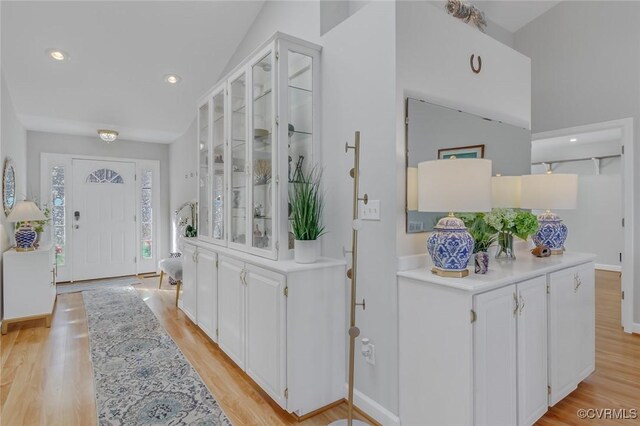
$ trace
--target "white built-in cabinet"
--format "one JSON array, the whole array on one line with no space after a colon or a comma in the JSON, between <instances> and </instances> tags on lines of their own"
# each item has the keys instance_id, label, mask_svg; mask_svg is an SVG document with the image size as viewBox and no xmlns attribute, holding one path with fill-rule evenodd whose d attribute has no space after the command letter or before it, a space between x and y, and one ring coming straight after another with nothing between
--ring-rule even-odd
<instances>
[{"instance_id":1,"label":"white built-in cabinet","mask_svg":"<svg viewBox=\"0 0 640 426\"><path fill-rule=\"evenodd\" d=\"M473 331L474 349L473 347L475 392L474 405L474 423L478 425L531 425L547 411L547 319L546 278L542 276L536 278L476 295L473 299L474 310L476 321Z\"/></svg>"},{"instance_id":2,"label":"white built-in cabinet","mask_svg":"<svg viewBox=\"0 0 640 426\"><path fill-rule=\"evenodd\" d=\"M567 395L594 370L595 354L594 255L566 253L561 256L543 259L525 255L512 262L493 262L487 275L472 274L462 279L436 277L425 268L399 272L399 339L400 419L404 425L427 425L528 426L533 424L552 406Z\"/></svg>"},{"instance_id":3,"label":"white built-in cabinet","mask_svg":"<svg viewBox=\"0 0 640 426\"><path fill-rule=\"evenodd\" d=\"M198 239L271 259L285 260L292 257L293 241L290 232L288 194L289 186L297 180L300 172L308 172L320 160L319 149L319 65L320 46L282 34L277 33L254 52L202 97L198 105L198 136L196 145L198 166Z\"/></svg>"},{"instance_id":4,"label":"white built-in cabinet","mask_svg":"<svg viewBox=\"0 0 640 426\"><path fill-rule=\"evenodd\" d=\"M314 264L297 264L293 260L275 261L203 242L197 239L182 239L180 244L183 254L183 289L179 305L188 317L210 337L231 360L235 363L279 405L289 412L302 416L344 398L345 370L345 262L323 258Z\"/></svg>"},{"instance_id":5,"label":"white built-in cabinet","mask_svg":"<svg viewBox=\"0 0 640 426\"><path fill-rule=\"evenodd\" d=\"M549 317L550 323L549 334L550 363L549 367L550 391L550 405L554 405L576 388L578 384L595 370L595 313L591 308L595 302L595 282L593 272L590 265L583 265L550 274Z\"/></svg>"},{"instance_id":6,"label":"white built-in cabinet","mask_svg":"<svg viewBox=\"0 0 640 426\"><path fill-rule=\"evenodd\" d=\"M196 311L197 325L215 342L218 340L217 335L217 324L218 316L217 312L218 282L217 266L218 266L217 254L207 250L198 250L195 257L196 263L196 287L195 291L196 295Z\"/></svg>"},{"instance_id":7,"label":"white built-in cabinet","mask_svg":"<svg viewBox=\"0 0 640 426\"><path fill-rule=\"evenodd\" d=\"M196 251L194 246L186 246L182 249L183 275L181 291L181 304L180 306L184 313L195 323L197 323L197 302L196 279Z\"/></svg>"}]
</instances>

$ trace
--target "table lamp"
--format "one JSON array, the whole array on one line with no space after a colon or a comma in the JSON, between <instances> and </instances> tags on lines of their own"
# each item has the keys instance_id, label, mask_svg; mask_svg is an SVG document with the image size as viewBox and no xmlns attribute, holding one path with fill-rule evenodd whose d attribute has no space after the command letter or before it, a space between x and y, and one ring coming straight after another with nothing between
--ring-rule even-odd
<instances>
[{"instance_id":1,"label":"table lamp","mask_svg":"<svg viewBox=\"0 0 640 426\"><path fill-rule=\"evenodd\" d=\"M33 245L37 236L37 234L31 226L31 221L35 221L46 220L45 214L40 210L33 201L18 201L7 218L7 222L18 222L21 224L15 232L16 247L16 251L21 252L36 250Z\"/></svg>"},{"instance_id":2,"label":"table lamp","mask_svg":"<svg viewBox=\"0 0 640 426\"><path fill-rule=\"evenodd\" d=\"M491 178L491 195L492 201L491 203L493 208L520 208L521 204L521 176L503 176L499 174Z\"/></svg>"},{"instance_id":3,"label":"table lamp","mask_svg":"<svg viewBox=\"0 0 640 426\"><path fill-rule=\"evenodd\" d=\"M550 210L575 209L577 205L577 196L578 176L574 174L549 174L529 175L522 176L522 208L546 210L537 217L539 226L537 233L532 237L535 244L549 247L552 254L563 254L568 231L562 220Z\"/></svg>"},{"instance_id":4,"label":"table lamp","mask_svg":"<svg viewBox=\"0 0 640 426\"><path fill-rule=\"evenodd\" d=\"M457 159L452 157L451 159L420 162L418 166L418 210L422 212L449 212L449 215L439 220L427 242L427 249L433 260L435 267L431 270L435 274L445 277L464 277L468 275L467 264L473 252L474 241L462 221L454 216L453 212L479 212L491 210L491 161L483 159Z\"/></svg>"}]
</instances>

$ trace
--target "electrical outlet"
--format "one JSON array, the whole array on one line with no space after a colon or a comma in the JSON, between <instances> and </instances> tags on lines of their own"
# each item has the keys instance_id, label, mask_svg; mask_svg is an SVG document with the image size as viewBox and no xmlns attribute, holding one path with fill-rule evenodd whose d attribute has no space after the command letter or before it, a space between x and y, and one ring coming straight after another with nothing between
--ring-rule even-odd
<instances>
[{"instance_id":1,"label":"electrical outlet","mask_svg":"<svg viewBox=\"0 0 640 426\"><path fill-rule=\"evenodd\" d=\"M366 362L372 365L375 365L375 345L371 344L368 345L370 350L369 355L365 357Z\"/></svg>"},{"instance_id":2,"label":"electrical outlet","mask_svg":"<svg viewBox=\"0 0 640 426\"><path fill-rule=\"evenodd\" d=\"M372 220L379 221L380 219L380 200L369 200L366 205L362 202L360 202L360 219L372 221Z\"/></svg>"}]
</instances>

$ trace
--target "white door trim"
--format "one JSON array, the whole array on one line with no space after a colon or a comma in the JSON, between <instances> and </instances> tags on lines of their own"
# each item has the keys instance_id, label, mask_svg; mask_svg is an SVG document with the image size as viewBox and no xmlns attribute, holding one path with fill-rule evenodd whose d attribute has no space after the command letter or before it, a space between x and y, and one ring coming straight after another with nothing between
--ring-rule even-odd
<instances>
[{"instance_id":1,"label":"white door trim","mask_svg":"<svg viewBox=\"0 0 640 426\"><path fill-rule=\"evenodd\" d=\"M165 213L161 209L161 182L160 161L128 158L50 153L43 152L40 156L40 201L49 200L51 192L49 174L51 167L58 165L65 166L65 203L67 207L65 220L66 242L66 253L71 254L73 249L71 236L73 196L73 176L72 159L104 161L129 162L135 164L136 175L140 176L142 170L152 170L153 176L153 192L152 196L153 222L153 255L151 259L144 261L139 253L139 243L142 231L141 220L136 220L136 243L135 252L138 258L136 273L152 272L156 270L158 262L161 257L159 251L163 246L162 241L164 236L160 229ZM65 259L65 267L59 269L59 281L71 281L73 276L73 257L68 255ZM135 207L137 216L140 216L141 185L139 177L136 181ZM52 239L50 226L49 231L45 237L47 239Z\"/></svg>"},{"instance_id":2,"label":"white door trim","mask_svg":"<svg viewBox=\"0 0 640 426\"><path fill-rule=\"evenodd\" d=\"M622 178L623 182L623 198L624 208L623 215L625 223L624 242L624 253L622 265L622 289L625 297L622 303L622 325L626 333L640 332L634 329L634 223L634 184L635 180L634 163L634 151L633 118L624 118L626 119L615 120L532 134L532 141L556 137L567 136L578 133L583 133L611 129L620 129L622 133L622 144L624 148L624 155L622 155L622 162L624 170Z\"/></svg>"}]
</instances>

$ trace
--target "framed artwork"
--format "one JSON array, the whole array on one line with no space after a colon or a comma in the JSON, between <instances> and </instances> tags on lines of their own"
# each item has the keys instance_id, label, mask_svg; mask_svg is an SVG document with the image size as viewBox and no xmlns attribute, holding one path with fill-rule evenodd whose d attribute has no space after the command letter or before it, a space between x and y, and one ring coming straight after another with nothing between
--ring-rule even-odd
<instances>
[{"instance_id":1,"label":"framed artwork","mask_svg":"<svg viewBox=\"0 0 640 426\"><path fill-rule=\"evenodd\" d=\"M448 148L438 150L438 159L448 159L452 157L459 158L484 158L484 152L485 144L481 145L467 146L462 147Z\"/></svg>"}]
</instances>

